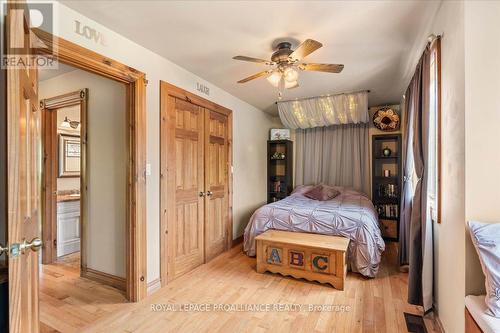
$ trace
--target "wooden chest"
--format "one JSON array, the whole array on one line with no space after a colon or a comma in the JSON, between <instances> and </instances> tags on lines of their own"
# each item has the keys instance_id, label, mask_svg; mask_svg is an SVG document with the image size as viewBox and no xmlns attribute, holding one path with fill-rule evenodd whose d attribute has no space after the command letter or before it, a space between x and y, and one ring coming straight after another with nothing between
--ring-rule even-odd
<instances>
[{"instance_id":1,"label":"wooden chest","mask_svg":"<svg viewBox=\"0 0 500 333\"><path fill-rule=\"evenodd\" d=\"M291 232L274 230L269 230L256 237L257 272L262 273L268 271L298 278L303 278L310 281L317 281L321 283L328 283L339 290L343 290L347 270L346 261L346 253L349 243L349 239L343 237L304 233Z\"/></svg>"}]
</instances>

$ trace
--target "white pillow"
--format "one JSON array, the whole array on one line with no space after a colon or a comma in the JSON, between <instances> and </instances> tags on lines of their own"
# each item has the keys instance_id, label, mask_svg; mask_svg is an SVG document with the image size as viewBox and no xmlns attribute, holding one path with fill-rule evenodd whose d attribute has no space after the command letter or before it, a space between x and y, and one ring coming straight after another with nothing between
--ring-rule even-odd
<instances>
[{"instance_id":1,"label":"white pillow","mask_svg":"<svg viewBox=\"0 0 500 333\"><path fill-rule=\"evenodd\" d=\"M469 221L468 223L471 237L479 256L483 272L485 275L485 285L487 294L486 297L485 302L488 309L486 313L500 318L500 223L483 223L475 221Z\"/></svg>"}]
</instances>

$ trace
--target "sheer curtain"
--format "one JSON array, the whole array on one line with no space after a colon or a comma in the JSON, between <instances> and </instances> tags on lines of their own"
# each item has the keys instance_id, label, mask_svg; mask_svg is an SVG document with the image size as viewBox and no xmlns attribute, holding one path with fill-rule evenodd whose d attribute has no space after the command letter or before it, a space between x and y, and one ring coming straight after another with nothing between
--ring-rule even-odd
<instances>
[{"instance_id":1,"label":"sheer curtain","mask_svg":"<svg viewBox=\"0 0 500 333\"><path fill-rule=\"evenodd\" d=\"M369 143L368 124L349 124L296 130L295 182L297 185L317 183L323 182L332 185L352 187L369 195L370 189L370 182Z\"/></svg>"},{"instance_id":2,"label":"sheer curtain","mask_svg":"<svg viewBox=\"0 0 500 333\"><path fill-rule=\"evenodd\" d=\"M328 96L322 96L300 100L278 102L278 108L281 121L287 128L296 129L302 129L335 125L365 123L369 121L368 111L368 91L353 93Z\"/></svg>"}]
</instances>

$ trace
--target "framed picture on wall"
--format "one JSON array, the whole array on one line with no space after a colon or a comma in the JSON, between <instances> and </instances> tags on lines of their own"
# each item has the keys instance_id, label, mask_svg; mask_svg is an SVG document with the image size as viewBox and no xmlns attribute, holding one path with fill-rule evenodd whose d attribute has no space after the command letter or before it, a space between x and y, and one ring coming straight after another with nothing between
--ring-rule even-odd
<instances>
[{"instance_id":1,"label":"framed picture on wall","mask_svg":"<svg viewBox=\"0 0 500 333\"><path fill-rule=\"evenodd\" d=\"M80 136L69 135L65 134L59 134L59 173L58 177L80 177L80 165L81 145Z\"/></svg>"},{"instance_id":2,"label":"framed picture on wall","mask_svg":"<svg viewBox=\"0 0 500 333\"><path fill-rule=\"evenodd\" d=\"M271 129L270 132L270 140L289 140L291 136L290 135L290 129Z\"/></svg>"}]
</instances>

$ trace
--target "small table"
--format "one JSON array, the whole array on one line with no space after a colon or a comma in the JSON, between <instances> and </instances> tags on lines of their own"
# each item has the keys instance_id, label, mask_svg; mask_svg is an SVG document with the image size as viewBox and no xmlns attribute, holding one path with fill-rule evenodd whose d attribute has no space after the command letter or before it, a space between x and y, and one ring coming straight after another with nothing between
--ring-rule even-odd
<instances>
[{"instance_id":1,"label":"small table","mask_svg":"<svg viewBox=\"0 0 500 333\"><path fill-rule=\"evenodd\" d=\"M310 281L317 281L321 283L329 283L335 288L343 291L347 269L346 260L346 253L349 243L349 239L343 237L273 230L269 230L256 237L257 265L257 272L262 273L266 271L291 276L295 278L303 278Z\"/></svg>"}]
</instances>

